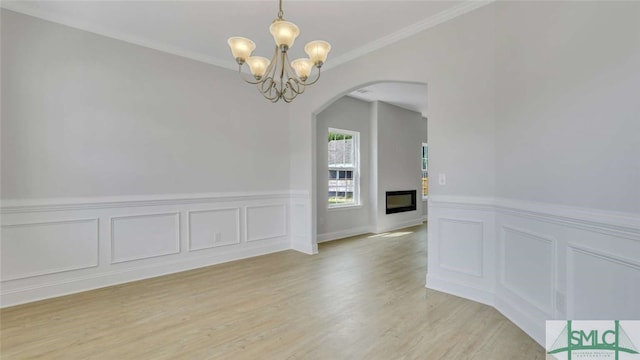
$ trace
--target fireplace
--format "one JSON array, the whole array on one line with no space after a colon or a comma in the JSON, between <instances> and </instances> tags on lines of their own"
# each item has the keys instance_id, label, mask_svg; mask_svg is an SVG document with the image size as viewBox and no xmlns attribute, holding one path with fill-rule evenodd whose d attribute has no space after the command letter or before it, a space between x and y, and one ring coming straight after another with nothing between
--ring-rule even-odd
<instances>
[{"instance_id":1,"label":"fireplace","mask_svg":"<svg viewBox=\"0 0 640 360\"><path fill-rule=\"evenodd\" d=\"M390 191L386 192L386 214L390 214L409 211L416 211L416 198L417 190L405 190L403 191Z\"/></svg>"}]
</instances>

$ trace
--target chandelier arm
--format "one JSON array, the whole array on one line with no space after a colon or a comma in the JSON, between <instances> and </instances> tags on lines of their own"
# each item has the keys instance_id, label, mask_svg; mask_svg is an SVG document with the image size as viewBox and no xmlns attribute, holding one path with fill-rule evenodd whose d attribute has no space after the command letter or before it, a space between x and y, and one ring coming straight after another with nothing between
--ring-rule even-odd
<instances>
[{"instance_id":1,"label":"chandelier arm","mask_svg":"<svg viewBox=\"0 0 640 360\"><path fill-rule=\"evenodd\" d=\"M277 88L277 83L272 77L268 77L262 85L263 86L258 86L258 89L264 97L274 103L278 101L282 97L281 93ZM265 86L266 84L269 84L265 87Z\"/></svg>"},{"instance_id":2,"label":"chandelier arm","mask_svg":"<svg viewBox=\"0 0 640 360\"><path fill-rule=\"evenodd\" d=\"M279 50L278 46L276 45L275 47L274 54L272 57L271 61L265 72L265 75L273 78L275 76L275 72L277 67L277 57Z\"/></svg>"},{"instance_id":3,"label":"chandelier arm","mask_svg":"<svg viewBox=\"0 0 640 360\"><path fill-rule=\"evenodd\" d=\"M318 71L317 74L316 78L313 81L309 82L304 82L305 85L312 85L316 83L320 78L321 73L321 69L320 67L316 67Z\"/></svg>"},{"instance_id":4,"label":"chandelier arm","mask_svg":"<svg viewBox=\"0 0 640 360\"><path fill-rule=\"evenodd\" d=\"M241 79L247 83L254 85L259 84L264 82L264 78L260 80L250 80L245 73L242 72L242 65L239 65L238 72L239 75Z\"/></svg>"}]
</instances>

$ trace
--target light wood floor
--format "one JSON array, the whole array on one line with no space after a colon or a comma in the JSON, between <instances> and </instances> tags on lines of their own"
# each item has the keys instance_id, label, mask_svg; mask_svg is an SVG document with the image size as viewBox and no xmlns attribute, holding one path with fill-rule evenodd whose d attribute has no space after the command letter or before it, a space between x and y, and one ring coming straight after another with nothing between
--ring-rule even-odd
<instances>
[{"instance_id":1,"label":"light wood floor","mask_svg":"<svg viewBox=\"0 0 640 360\"><path fill-rule=\"evenodd\" d=\"M478 359L485 360L544 359L544 350L518 328L490 307L425 288L426 258L426 227L420 226L377 237L358 237L321 244L319 255L311 256L289 251L259 257L9 308L1 311L1 359L340 359Z\"/></svg>"}]
</instances>

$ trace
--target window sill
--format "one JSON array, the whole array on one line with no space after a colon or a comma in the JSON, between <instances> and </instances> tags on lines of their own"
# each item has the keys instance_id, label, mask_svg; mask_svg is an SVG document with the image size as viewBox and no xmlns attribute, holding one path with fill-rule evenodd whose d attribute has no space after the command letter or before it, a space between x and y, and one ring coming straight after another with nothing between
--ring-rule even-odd
<instances>
[{"instance_id":1,"label":"window sill","mask_svg":"<svg viewBox=\"0 0 640 360\"><path fill-rule=\"evenodd\" d=\"M358 209L362 208L362 205L360 204L355 204L353 205L334 206L333 206L326 208L330 211L335 210L343 210Z\"/></svg>"}]
</instances>

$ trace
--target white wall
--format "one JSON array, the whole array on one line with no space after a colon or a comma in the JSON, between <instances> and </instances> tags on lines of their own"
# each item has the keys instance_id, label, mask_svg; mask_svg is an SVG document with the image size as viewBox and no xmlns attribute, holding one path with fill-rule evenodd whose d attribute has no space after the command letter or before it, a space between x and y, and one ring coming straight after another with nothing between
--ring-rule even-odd
<instances>
[{"instance_id":1,"label":"white wall","mask_svg":"<svg viewBox=\"0 0 640 360\"><path fill-rule=\"evenodd\" d=\"M2 189L2 199L56 198L187 193L285 190L289 188L289 154L286 136L287 108L264 101L255 89L241 81L234 72L34 18L2 9Z\"/></svg>"},{"instance_id":2,"label":"white wall","mask_svg":"<svg viewBox=\"0 0 640 360\"><path fill-rule=\"evenodd\" d=\"M505 2L497 6L496 87L496 162L497 196L509 198L626 212L640 213L640 162L637 157L640 149L640 4L619 2L569 2L517 3Z\"/></svg>"},{"instance_id":3,"label":"white wall","mask_svg":"<svg viewBox=\"0 0 640 360\"><path fill-rule=\"evenodd\" d=\"M0 307L292 248L291 239L307 236L308 192L289 192L288 114L286 107L266 102L253 87L243 83L234 72L4 10L1 18L2 87L1 159L2 183L1 278Z\"/></svg>"},{"instance_id":4,"label":"white wall","mask_svg":"<svg viewBox=\"0 0 640 360\"><path fill-rule=\"evenodd\" d=\"M370 231L370 222L369 209L371 205L369 197L370 185L370 179L373 175L370 170L370 105L367 102L344 96L316 116L317 161L317 192L323 201L318 201L316 205L318 220L318 237L324 240L331 240ZM360 132L360 196L361 206L355 207L328 209L326 199L328 191L327 172L321 169L327 169L327 136L329 128L336 128Z\"/></svg>"},{"instance_id":5,"label":"white wall","mask_svg":"<svg viewBox=\"0 0 640 360\"><path fill-rule=\"evenodd\" d=\"M638 319L640 272L640 163L635 155L640 153L639 102L640 3L624 2L497 2L328 71L322 82L290 108L291 184L294 189L311 189L314 185L312 148L314 126L312 115L340 94L375 81L419 81L429 84L429 117L430 175L447 174L447 185L431 181L429 205L429 252L427 286L491 304L542 344L546 318L585 318ZM307 247L314 248L314 239L310 234Z\"/></svg>"},{"instance_id":6,"label":"white wall","mask_svg":"<svg viewBox=\"0 0 640 360\"><path fill-rule=\"evenodd\" d=\"M421 196L421 144L426 141L425 124L421 114L382 102L377 102L378 129L377 134L378 138L377 159L378 164L377 201L377 210L376 233L418 224L422 222L422 208L423 202L419 200ZM416 210L392 214L386 214L386 191L415 190L417 195Z\"/></svg>"}]
</instances>

